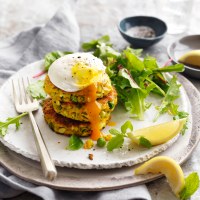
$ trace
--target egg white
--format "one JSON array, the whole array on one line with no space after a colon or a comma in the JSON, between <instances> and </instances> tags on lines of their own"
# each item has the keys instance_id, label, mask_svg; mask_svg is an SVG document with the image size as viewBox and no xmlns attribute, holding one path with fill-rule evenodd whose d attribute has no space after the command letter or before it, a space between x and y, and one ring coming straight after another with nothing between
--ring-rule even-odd
<instances>
[{"instance_id":1,"label":"egg white","mask_svg":"<svg viewBox=\"0 0 200 200\"><path fill-rule=\"evenodd\" d=\"M73 54L69 54L62 57L53 62L49 69L48 74L49 77L52 83L57 87L67 92L75 92L83 89L87 87L91 84L97 82L104 82L105 80L104 74L105 76L105 73L107 78L107 74L105 72L106 67L104 66L102 61L98 58L89 53L75 53ZM82 68L80 66L78 69L78 76L82 76L80 77L75 77L73 73L74 65L76 68L76 65L82 66L86 70L91 70L95 75L88 76L81 72ZM79 79L84 81L80 84Z\"/></svg>"}]
</instances>

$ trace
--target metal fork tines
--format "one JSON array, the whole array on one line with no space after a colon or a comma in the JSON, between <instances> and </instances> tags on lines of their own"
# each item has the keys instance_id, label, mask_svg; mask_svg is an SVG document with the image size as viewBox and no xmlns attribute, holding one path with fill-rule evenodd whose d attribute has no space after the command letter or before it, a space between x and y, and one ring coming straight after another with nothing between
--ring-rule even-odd
<instances>
[{"instance_id":1,"label":"metal fork tines","mask_svg":"<svg viewBox=\"0 0 200 200\"><path fill-rule=\"evenodd\" d=\"M13 94L15 107L18 113L28 112L29 117L32 124L33 131L35 140L35 142L39 156L41 164L45 177L51 180L55 179L57 175L57 172L54 164L47 149L41 133L35 120L34 116L32 112L39 109L39 102L31 97L28 93L27 91L27 87L30 83L28 76L26 79L22 77L14 80L12 80Z\"/></svg>"}]
</instances>

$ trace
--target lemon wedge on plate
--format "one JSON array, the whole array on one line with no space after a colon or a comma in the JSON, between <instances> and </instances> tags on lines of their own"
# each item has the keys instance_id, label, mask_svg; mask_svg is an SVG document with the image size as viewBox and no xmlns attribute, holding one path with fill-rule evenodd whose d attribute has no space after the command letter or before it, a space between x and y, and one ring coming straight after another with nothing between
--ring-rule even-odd
<instances>
[{"instance_id":1,"label":"lemon wedge on plate","mask_svg":"<svg viewBox=\"0 0 200 200\"><path fill-rule=\"evenodd\" d=\"M188 65L197 66L195 67L200 67L200 50L193 50L189 52L187 52L187 53L180 57L178 61L181 63Z\"/></svg>"},{"instance_id":2,"label":"lemon wedge on plate","mask_svg":"<svg viewBox=\"0 0 200 200\"><path fill-rule=\"evenodd\" d=\"M135 175L151 173L155 174L160 173L161 173L165 175L173 192L174 192L176 196L179 196L180 191L181 192L185 185L185 181L183 172L179 164L172 159L172 158L165 156L158 156L149 160L137 168L135 170Z\"/></svg>"},{"instance_id":3,"label":"lemon wedge on plate","mask_svg":"<svg viewBox=\"0 0 200 200\"><path fill-rule=\"evenodd\" d=\"M153 126L148 127L141 129L140 129L127 133L129 138L135 143L138 144L140 144L140 138L143 137L148 140L151 144L153 146L165 143L169 140L176 136L181 130L186 122L186 118L181 119L175 120L168 122L164 123Z\"/></svg>"}]
</instances>

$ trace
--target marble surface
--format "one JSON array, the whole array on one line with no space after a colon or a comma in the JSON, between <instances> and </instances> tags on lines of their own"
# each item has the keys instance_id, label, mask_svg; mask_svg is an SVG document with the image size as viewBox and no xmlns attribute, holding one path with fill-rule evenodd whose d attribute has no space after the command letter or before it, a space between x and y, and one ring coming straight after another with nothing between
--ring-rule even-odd
<instances>
[{"instance_id":1,"label":"marble surface","mask_svg":"<svg viewBox=\"0 0 200 200\"><path fill-rule=\"evenodd\" d=\"M77 4L76 14L80 27L82 41L86 41L97 37L104 34L109 34L113 43L118 49L122 49L128 45L123 39L119 33L117 27L119 20L126 16L141 15L149 15L161 17L162 15L156 7L156 5L159 0L128 0L124 1L116 0L79 0ZM56 0L58 1L50 0L20 0L16 1L10 0L0 0L1 9L0 16L0 40L18 33L19 32L30 28L37 25L42 25L48 21L53 15L59 6L64 0ZM177 35L173 35L167 34L163 40L157 44L145 50L144 52L156 57L160 63L164 63L168 60L167 51L167 47L171 42L180 37L187 34L199 34L199 27L200 15L198 14L200 9L200 0L194 0L192 11L188 16L190 23L188 26L187 32ZM150 183L147 185L153 200L164 200L168 199L172 200L176 200L176 198L171 191L166 179L163 178ZM184 173L187 175L192 171L196 171L200 173L200 167L198 163L200 163L200 157L198 156L200 152L200 144L189 159L183 166ZM41 199L30 194L26 193L13 199L17 200L20 199ZM197 80L189 78L194 85L200 90L200 80ZM190 199L195 200L200 199L200 190Z\"/></svg>"}]
</instances>

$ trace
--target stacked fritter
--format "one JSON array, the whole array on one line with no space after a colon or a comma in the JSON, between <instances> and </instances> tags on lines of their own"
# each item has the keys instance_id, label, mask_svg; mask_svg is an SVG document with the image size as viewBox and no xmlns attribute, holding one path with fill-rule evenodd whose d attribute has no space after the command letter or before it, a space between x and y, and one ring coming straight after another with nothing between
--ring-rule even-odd
<instances>
[{"instance_id":1,"label":"stacked fritter","mask_svg":"<svg viewBox=\"0 0 200 200\"><path fill-rule=\"evenodd\" d=\"M90 90L90 86L76 92L67 92L55 86L51 81L48 75L45 77L44 89L51 98L44 100L43 107L44 117L46 121L49 125L52 130L58 133L67 135L71 135L73 134L81 136L89 136L92 132L91 120L91 115L89 114L90 110L88 106L91 100L90 96L91 92ZM96 100L95 103L97 104L100 111L99 114L100 123L98 125L98 129L100 130L105 127L110 118L111 114L117 103L117 94L115 90L112 86L109 78L106 74L103 82L95 82L96 92L95 96Z\"/></svg>"}]
</instances>

